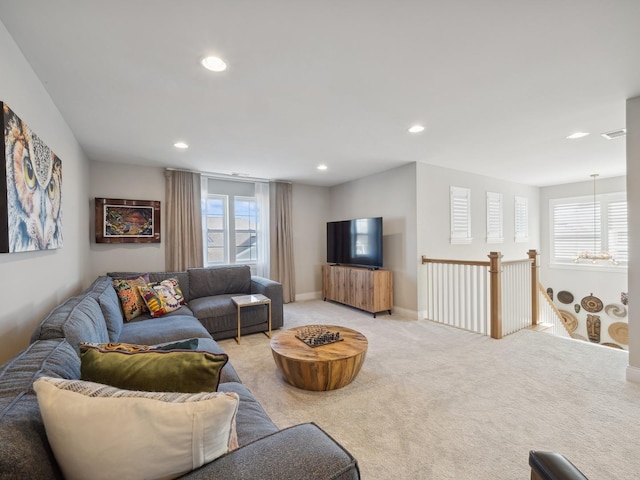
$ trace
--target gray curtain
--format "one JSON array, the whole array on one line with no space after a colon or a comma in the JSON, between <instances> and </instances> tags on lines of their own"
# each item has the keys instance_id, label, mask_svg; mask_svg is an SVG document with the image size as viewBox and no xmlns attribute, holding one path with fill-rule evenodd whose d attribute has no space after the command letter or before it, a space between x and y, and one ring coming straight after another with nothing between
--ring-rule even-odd
<instances>
[{"instance_id":1,"label":"gray curtain","mask_svg":"<svg viewBox=\"0 0 640 480\"><path fill-rule=\"evenodd\" d=\"M201 209L201 176L197 173L170 170L166 170L166 216L165 237L166 241L165 248L165 271L182 271L192 267L200 267L204 265L203 254L203 239Z\"/></svg>"},{"instance_id":2,"label":"gray curtain","mask_svg":"<svg viewBox=\"0 0 640 480\"><path fill-rule=\"evenodd\" d=\"M270 277L283 285L283 300L285 304L295 301L295 279L293 249L292 204L292 185L288 183L274 182L270 184L271 226L272 224L271 235Z\"/></svg>"}]
</instances>

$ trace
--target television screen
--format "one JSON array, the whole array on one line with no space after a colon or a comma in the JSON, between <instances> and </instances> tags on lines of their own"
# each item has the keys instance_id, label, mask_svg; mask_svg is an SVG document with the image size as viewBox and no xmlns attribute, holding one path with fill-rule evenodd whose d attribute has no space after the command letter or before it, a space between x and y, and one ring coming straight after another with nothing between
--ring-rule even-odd
<instances>
[{"instance_id":1,"label":"television screen","mask_svg":"<svg viewBox=\"0 0 640 480\"><path fill-rule=\"evenodd\" d=\"M327 222L327 262L332 263L359 266L382 267L382 217L375 217L332 222Z\"/></svg>"}]
</instances>

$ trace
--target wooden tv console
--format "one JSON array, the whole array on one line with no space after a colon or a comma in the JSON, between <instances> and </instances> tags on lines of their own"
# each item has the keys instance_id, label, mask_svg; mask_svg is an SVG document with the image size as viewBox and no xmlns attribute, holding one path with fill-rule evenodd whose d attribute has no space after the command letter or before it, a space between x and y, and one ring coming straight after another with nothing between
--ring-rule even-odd
<instances>
[{"instance_id":1,"label":"wooden tv console","mask_svg":"<svg viewBox=\"0 0 640 480\"><path fill-rule=\"evenodd\" d=\"M328 299L372 313L375 319L377 312L388 311L389 315L393 306L393 276L391 271L387 270L337 265L322 265L322 294L325 301Z\"/></svg>"}]
</instances>

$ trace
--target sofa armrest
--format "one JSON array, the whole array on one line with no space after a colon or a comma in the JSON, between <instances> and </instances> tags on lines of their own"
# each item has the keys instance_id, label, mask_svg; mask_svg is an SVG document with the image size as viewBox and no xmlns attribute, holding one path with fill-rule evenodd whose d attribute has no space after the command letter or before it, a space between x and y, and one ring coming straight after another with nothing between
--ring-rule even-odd
<instances>
[{"instance_id":1,"label":"sofa armrest","mask_svg":"<svg viewBox=\"0 0 640 480\"><path fill-rule=\"evenodd\" d=\"M251 276L251 294L262 294L271 299L272 315L272 328L275 329L283 327L283 295L282 284L267 278L256 276Z\"/></svg>"},{"instance_id":2,"label":"sofa armrest","mask_svg":"<svg viewBox=\"0 0 640 480\"><path fill-rule=\"evenodd\" d=\"M531 480L587 480L587 477L565 457L558 453L552 452L530 451L529 458L529 464L531 468Z\"/></svg>"},{"instance_id":3,"label":"sofa armrest","mask_svg":"<svg viewBox=\"0 0 640 480\"><path fill-rule=\"evenodd\" d=\"M220 479L265 480L335 480L358 480L360 476L357 461L341 446L325 432L313 423L307 423L285 429L246 445L208 464L181 477L190 480Z\"/></svg>"}]
</instances>

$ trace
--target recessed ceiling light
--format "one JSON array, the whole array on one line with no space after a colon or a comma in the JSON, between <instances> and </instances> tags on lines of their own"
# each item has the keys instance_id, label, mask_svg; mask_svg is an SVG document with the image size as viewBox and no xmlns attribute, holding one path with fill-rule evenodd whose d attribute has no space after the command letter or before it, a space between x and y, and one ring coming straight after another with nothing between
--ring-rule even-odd
<instances>
[{"instance_id":1,"label":"recessed ceiling light","mask_svg":"<svg viewBox=\"0 0 640 480\"><path fill-rule=\"evenodd\" d=\"M589 133L587 132L576 132L572 134L567 136L566 138L569 139L576 139L584 137L589 135Z\"/></svg>"},{"instance_id":2,"label":"recessed ceiling light","mask_svg":"<svg viewBox=\"0 0 640 480\"><path fill-rule=\"evenodd\" d=\"M328 169L327 165L322 164L317 166L317 169L323 171Z\"/></svg>"},{"instance_id":3,"label":"recessed ceiling light","mask_svg":"<svg viewBox=\"0 0 640 480\"><path fill-rule=\"evenodd\" d=\"M201 64L207 69L211 71L217 72L221 72L226 70L227 66L225 62L221 58L213 56L209 56L202 59Z\"/></svg>"},{"instance_id":4,"label":"recessed ceiling light","mask_svg":"<svg viewBox=\"0 0 640 480\"><path fill-rule=\"evenodd\" d=\"M178 148L179 149L185 149L189 148L189 145L183 142L176 142L175 144L174 142L174 147Z\"/></svg>"},{"instance_id":5,"label":"recessed ceiling light","mask_svg":"<svg viewBox=\"0 0 640 480\"><path fill-rule=\"evenodd\" d=\"M411 133L419 133L423 131L424 131L425 128L421 125L413 125L407 130Z\"/></svg>"}]
</instances>

